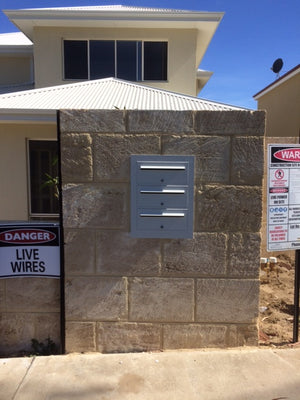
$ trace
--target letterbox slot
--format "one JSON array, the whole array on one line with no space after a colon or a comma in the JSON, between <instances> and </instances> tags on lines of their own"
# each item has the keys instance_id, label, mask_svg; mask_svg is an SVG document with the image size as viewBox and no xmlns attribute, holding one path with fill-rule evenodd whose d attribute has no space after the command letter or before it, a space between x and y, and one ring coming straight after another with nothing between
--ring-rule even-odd
<instances>
[{"instance_id":1,"label":"letterbox slot","mask_svg":"<svg viewBox=\"0 0 300 400\"><path fill-rule=\"evenodd\" d=\"M162 212L160 213L140 213L140 217L184 217L185 215L185 213L177 212Z\"/></svg>"},{"instance_id":2,"label":"letterbox slot","mask_svg":"<svg viewBox=\"0 0 300 400\"><path fill-rule=\"evenodd\" d=\"M184 170L187 168L183 165L147 165L140 165L140 169L143 170Z\"/></svg>"},{"instance_id":3,"label":"letterbox slot","mask_svg":"<svg viewBox=\"0 0 300 400\"><path fill-rule=\"evenodd\" d=\"M143 194L185 194L185 190L181 189L167 189L163 188L165 189L150 190L152 189L146 190L144 189L140 190L140 193Z\"/></svg>"}]
</instances>

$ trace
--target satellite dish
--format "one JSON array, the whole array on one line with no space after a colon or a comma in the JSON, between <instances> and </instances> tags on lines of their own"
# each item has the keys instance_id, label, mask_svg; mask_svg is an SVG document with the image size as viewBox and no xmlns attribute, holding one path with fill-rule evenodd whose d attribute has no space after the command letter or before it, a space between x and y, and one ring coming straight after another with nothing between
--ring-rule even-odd
<instances>
[{"instance_id":1,"label":"satellite dish","mask_svg":"<svg viewBox=\"0 0 300 400\"><path fill-rule=\"evenodd\" d=\"M279 73L283 66L283 60L280 58L279 58L275 60L271 68L272 71L277 74L278 77Z\"/></svg>"}]
</instances>

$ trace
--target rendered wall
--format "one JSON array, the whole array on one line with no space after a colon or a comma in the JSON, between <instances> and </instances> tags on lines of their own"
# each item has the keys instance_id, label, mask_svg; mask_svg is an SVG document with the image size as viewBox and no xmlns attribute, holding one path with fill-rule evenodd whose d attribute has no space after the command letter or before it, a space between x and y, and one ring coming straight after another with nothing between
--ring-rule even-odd
<instances>
[{"instance_id":1,"label":"rendered wall","mask_svg":"<svg viewBox=\"0 0 300 400\"><path fill-rule=\"evenodd\" d=\"M299 138L300 132L300 73L287 80L265 94L258 99L258 109L266 111L266 137L280 137L285 138L294 137Z\"/></svg>"},{"instance_id":2,"label":"rendered wall","mask_svg":"<svg viewBox=\"0 0 300 400\"><path fill-rule=\"evenodd\" d=\"M0 59L0 85L6 85L27 83L33 81L31 69L32 57L30 56L24 57L20 57L2 56Z\"/></svg>"},{"instance_id":3,"label":"rendered wall","mask_svg":"<svg viewBox=\"0 0 300 400\"><path fill-rule=\"evenodd\" d=\"M196 50L196 30L189 30L127 29L86 29L62 28L58 29L44 28L36 28L34 32L35 82L36 88L69 83L73 83L74 81L63 79L63 39L71 39L75 40L84 39L113 40L151 40L168 41L168 82L150 81L142 82L143 84L158 88L181 93L194 96L197 96L196 85L196 72L198 67L195 56Z\"/></svg>"},{"instance_id":4,"label":"rendered wall","mask_svg":"<svg viewBox=\"0 0 300 400\"><path fill-rule=\"evenodd\" d=\"M117 111L64 111L60 112L65 258L66 343L66 352L79 351L120 352L184 348L221 347L257 344L257 324L259 293L260 236L262 199L264 112L233 111L217 112ZM194 155L196 159L194 233L194 239L132 239L129 234L130 184L129 160L131 154Z\"/></svg>"}]
</instances>

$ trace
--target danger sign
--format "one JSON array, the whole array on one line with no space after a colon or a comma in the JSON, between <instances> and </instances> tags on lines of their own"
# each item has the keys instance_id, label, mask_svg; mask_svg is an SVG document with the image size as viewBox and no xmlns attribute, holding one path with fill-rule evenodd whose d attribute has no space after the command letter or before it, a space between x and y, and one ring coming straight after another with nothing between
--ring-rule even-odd
<instances>
[{"instance_id":1,"label":"danger sign","mask_svg":"<svg viewBox=\"0 0 300 400\"><path fill-rule=\"evenodd\" d=\"M0 226L0 278L21 277L60 277L60 257L59 234L59 227L57 224L35 225L10 225Z\"/></svg>"},{"instance_id":2,"label":"danger sign","mask_svg":"<svg viewBox=\"0 0 300 400\"><path fill-rule=\"evenodd\" d=\"M268 234L267 239L268 247L268 251L287 250L300 248L300 145L284 145L278 144L274 145L270 144L268 147L268 189L267 198L268 202L267 209Z\"/></svg>"}]
</instances>

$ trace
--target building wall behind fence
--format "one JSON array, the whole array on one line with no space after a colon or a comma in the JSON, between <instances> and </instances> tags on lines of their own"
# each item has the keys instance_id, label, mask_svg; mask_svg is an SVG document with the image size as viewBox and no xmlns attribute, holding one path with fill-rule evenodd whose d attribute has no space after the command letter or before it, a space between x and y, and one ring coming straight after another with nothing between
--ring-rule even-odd
<instances>
[{"instance_id":1,"label":"building wall behind fence","mask_svg":"<svg viewBox=\"0 0 300 400\"><path fill-rule=\"evenodd\" d=\"M259 269L262 198L264 112L236 111L219 112L215 111L129 111L125 110L97 111L79 111L65 110L60 112L60 121L65 249L66 351L127 352L166 349L257 345L257 324L259 293ZM194 239L139 239L130 237L130 158L131 154L195 155L195 186Z\"/></svg>"}]
</instances>

